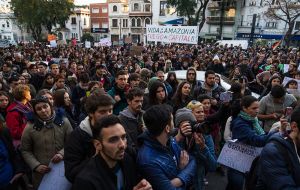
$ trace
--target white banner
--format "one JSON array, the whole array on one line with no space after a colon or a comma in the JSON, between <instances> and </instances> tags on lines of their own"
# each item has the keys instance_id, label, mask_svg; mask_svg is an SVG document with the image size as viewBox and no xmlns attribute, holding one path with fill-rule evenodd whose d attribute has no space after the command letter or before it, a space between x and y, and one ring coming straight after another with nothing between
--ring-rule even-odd
<instances>
[{"instance_id":1,"label":"white banner","mask_svg":"<svg viewBox=\"0 0 300 190\"><path fill-rule=\"evenodd\" d=\"M255 158L261 154L262 148L260 148L240 143L231 142L227 142L222 149L222 150L217 161L217 162L221 164L239 171L243 173L245 173L249 171L252 163Z\"/></svg>"},{"instance_id":2,"label":"white banner","mask_svg":"<svg viewBox=\"0 0 300 190\"><path fill-rule=\"evenodd\" d=\"M104 39L100 39L99 45L102 46L111 46L112 44L110 38L102 38Z\"/></svg>"},{"instance_id":3,"label":"white banner","mask_svg":"<svg viewBox=\"0 0 300 190\"><path fill-rule=\"evenodd\" d=\"M163 26L147 25L147 41L148 41L171 43L193 44L198 44L198 27L196 26Z\"/></svg>"}]
</instances>

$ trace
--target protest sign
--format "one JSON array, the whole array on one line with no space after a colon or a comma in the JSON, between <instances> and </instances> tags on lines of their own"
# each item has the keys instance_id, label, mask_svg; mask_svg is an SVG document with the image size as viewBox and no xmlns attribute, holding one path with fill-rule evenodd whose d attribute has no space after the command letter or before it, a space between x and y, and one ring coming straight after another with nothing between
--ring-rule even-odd
<instances>
[{"instance_id":1,"label":"protest sign","mask_svg":"<svg viewBox=\"0 0 300 190\"><path fill-rule=\"evenodd\" d=\"M111 46L112 44L110 38L104 38L99 40L101 41L99 42L100 46Z\"/></svg>"},{"instance_id":2,"label":"protest sign","mask_svg":"<svg viewBox=\"0 0 300 190\"><path fill-rule=\"evenodd\" d=\"M85 48L91 48L91 42L89 41L85 41Z\"/></svg>"},{"instance_id":3,"label":"protest sign","mask_svg":"<svg viewBox=\"0 0 300 190\"><path fill-rule=\"evenodd\" d=\"M288 77L284 77L282 84L284 87L290 80L294 80L297 81L298 85L298 90L300 86L300 80L299 80L292 78Z\"/></svg>"},{"instance_id":4,"label":"protest sign","mask_svg":"<svg viewBox=\"0 0 300 190\"><path fill-rule=\"evenodd\" d=\"M288 64L284 64L283 70L283 74L284 73L288 72L289 65Z\"/></svg>"},{"instance_id":5,"label":"protest sign","mask_svg":"<svg viewBox=\"0 0 300 190\"><path fill-rule=\"evenodd\" d=\"M52 40L51 42L50 40L50 47L54 47L53 48L57 47L57 45L56 40Z\"/></svg>"},{"instance_id":6,"label":"protest sign","mask_svg":"<svg viewBox=\"0 0 300 190\"><path fill-rule=\"evenodd\" d=\"M130 51L130 55L133 56L137 56L141 55L144 49L144 47L142 46L131 46Z\"/></svg>"},{"instance_id":7,"label":"protest sign","mask_svg":"<svg viewBox=\"0 0 300 190\"><path fill-rule=\"evenodd\" d=\"M10 46L10 44L8 40L0 39L0 48L6 48Z\"/></svg>"},{"instance_id":8,"label":"protest sign","mask_svg":"<svg viewBox=\"0 0 300 190\"><path fill-rule=\"evenodd\" d=\"M217 162L221 164L239 171L243 173L245 173L249 171L252 163L255 158L260 155L262 148L255 147L248 145L240 143L234 142L227 142L222 149L222 150L217 161Z\"/></svg>"},{"instance_id":9,"label":"protest sign","mask_svg":"<svg viewBox=\"0 0 300 190\"><path fill-rule=\"evenodd\" d=\"M71 184L65 177L65 175L64 162L62 161L56 164L50 163L49 166L51 169L51 171L49 173L45 174L38 189L39 190L70 190L71 188Z\"/></svg>"},{"instance_id":10,"label":"protest sign","mask_svg":"<svg viewBox=\"0 0 300 190\"><path fill-rule=\"evenodd\" d=\"M56 35L52 34L48 34L47 39L49 42L54 41L52 40L56 40Z\"/></svg>"},{"instance_id":11,"label":"protest sign","mask_svg":"<svg viewBox=\"0 0 300 190\"><path fill-rule=\"evenodd\" d=\"M147 25L147 41L173 43L194 44L198 44L198 27L196 26L163 26Z\"/></svg>"}]
</instances>

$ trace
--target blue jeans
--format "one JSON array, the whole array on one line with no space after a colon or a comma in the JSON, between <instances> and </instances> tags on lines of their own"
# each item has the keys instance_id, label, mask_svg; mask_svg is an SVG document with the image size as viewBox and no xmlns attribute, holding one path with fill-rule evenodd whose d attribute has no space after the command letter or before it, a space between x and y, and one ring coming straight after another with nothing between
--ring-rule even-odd
<instances>
[{"instance_id":1,"label":"blue jeans","mask_svg":"<svg viewBox=\"0 0 300 190\"><path fill-rule=\"evenodd\" d=\"M233 169L229 168L227 173L228 181L228 182L226 190L243 190L245 178L245 174Z\"/></svg>"}]
</instances>

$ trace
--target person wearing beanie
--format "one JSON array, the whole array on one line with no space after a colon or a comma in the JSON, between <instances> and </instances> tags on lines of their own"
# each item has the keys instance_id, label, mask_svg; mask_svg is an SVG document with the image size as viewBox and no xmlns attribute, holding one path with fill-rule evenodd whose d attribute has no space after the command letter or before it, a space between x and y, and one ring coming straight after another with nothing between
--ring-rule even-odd
<instances>
[{"instance_id":1,"label":"person wearing beanie","mask_svg":"<svg viewBox=\"0 0 300 190\"><path fill-rule=\"evenodd\" d=\"M34 189L37 189L42 179L44 174L51 172L51 168L49 166L50 163L56 164L64 159L64 146L67 136L72 132L72 127L70 123L67 118L62 115L64 115L62 110L58 110L54 111L52 106L47 99L42 97L37 97L39 98L32 101L33 113L33 117L28 121L21 138L21 152L25 162L29 166L32 171L32 180Z\"/></svg>"},{"instance_id":2,"label":"person wearing beanie","mask_svg":"<svg viewBox=\"0 0 300 190\"><path fill-rule=\"evenodd\" d=\"M271 88L271 92L260 100L259 112L258 117L263 123L264 130L268 132L271 128L273 124L277 122L284 114L285 108L288 107L292 107L294 108L296 106L297 102L296 98L291 94L287 94L284 87L280 85L276 85Z\"/></svg>"}]
</instances>

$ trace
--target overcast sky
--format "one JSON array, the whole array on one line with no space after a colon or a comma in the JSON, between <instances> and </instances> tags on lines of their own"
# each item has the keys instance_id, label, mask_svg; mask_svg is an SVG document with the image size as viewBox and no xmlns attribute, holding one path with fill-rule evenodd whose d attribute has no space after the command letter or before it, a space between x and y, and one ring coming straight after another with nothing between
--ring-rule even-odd
<instances>
[{"instance_id":1,"label":"overcast sky","mask_svg":"<svg viewBox=\"0 0 300 190\"><path fill-rule=\"evenodd\" d=\"M99 3L106 2L106 0L75 0L75 4L78 5L87 5L91 3Z\"/></svg>"}]
</instances>

